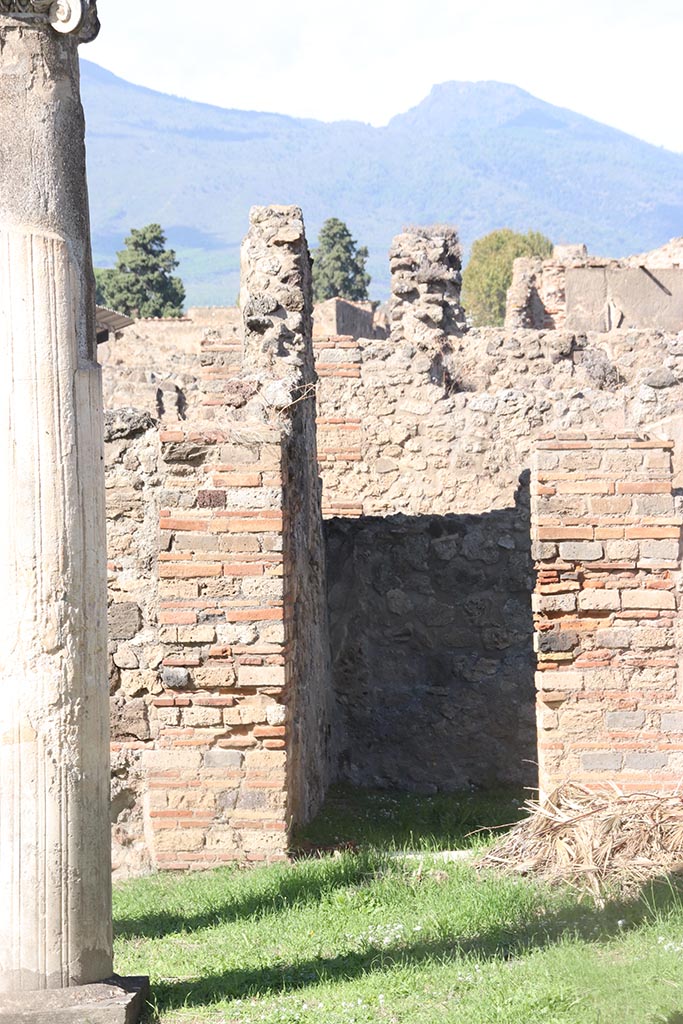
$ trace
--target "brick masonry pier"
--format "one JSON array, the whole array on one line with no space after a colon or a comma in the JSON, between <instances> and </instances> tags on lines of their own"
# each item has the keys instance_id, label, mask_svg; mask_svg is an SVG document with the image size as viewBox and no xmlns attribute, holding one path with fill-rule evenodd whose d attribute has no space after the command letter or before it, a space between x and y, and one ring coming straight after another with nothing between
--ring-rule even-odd
<instances>
[{"instance_id":1,"label":"brick masonry pier","mask_svg":"<svg viewBox=\"0 0 683 1024\"><path fill-rule=\"evenodd\" d=\"M671 791L679 785L683 766L683 709L679 673L680 541L682 520L675 514L672 484L672 441L642 439L634 434L589 434L577 432L545 436L537 445L532 476L532 530L537 582L533 600L537 662L540 787L547 795L557 784L571 780L598 788L615 782L623 790Z\"/></svg>"}]
</instances>

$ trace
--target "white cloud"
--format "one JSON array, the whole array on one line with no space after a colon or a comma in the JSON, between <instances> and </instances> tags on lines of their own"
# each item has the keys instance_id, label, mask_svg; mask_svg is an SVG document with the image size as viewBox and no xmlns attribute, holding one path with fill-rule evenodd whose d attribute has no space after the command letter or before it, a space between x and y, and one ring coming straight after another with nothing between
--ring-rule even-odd
<instances>
[{"instance_id":1,"label":"white cloud","mask_svg":"<svg viewBox=\"0 0 683 1024\"><path fill-rule=\"evenodd\" d=\"M99 0L103 29L99 41L83 50L84 56L131 80L156 89L230 107L265 110L328 120L352 118L379 124L421 101L434 83L449 80L494 80L514 83L544 99L609 123L657 144L683 151L683 125L677 111L680 92L680 41L683 36L683 9L678 0L657 0L649 6L633 0L574 0L570 5L551 0L420 0L344 0L343 5L316 0L254 0L250 3L220 3L209 6L180 0Z\"/></svg>"}]
</instances>

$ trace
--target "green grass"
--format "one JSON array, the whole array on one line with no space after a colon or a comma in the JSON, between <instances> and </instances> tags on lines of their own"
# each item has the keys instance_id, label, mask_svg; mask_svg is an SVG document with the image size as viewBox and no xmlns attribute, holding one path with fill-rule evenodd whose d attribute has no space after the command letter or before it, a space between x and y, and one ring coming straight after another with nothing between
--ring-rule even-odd
<instances>
[{"instance_id":1,"label":"green grass","mask_svg":"<svg viewBox=\"0 0 683 1024\"><path fill-rule=\"evenodd\" d=\"M512 794L426 798L336 790L318 821L304 831L300 841L310 847L352 842L354 850L248 871L237 868L184 877L159 875L117 886L115 896L117 970L122 974L151 974L155 1001L150 1021L223 1024L375 1024L683 1024L683 889L672 880L657 881L629 901L612 900L602 910L568 891L525 880L478 875L470 863L444 863L435 851L446 846L482 845L482 837L467 837L473 827L503 822L516 812ZM426 850L422 861L394 856L400 845Z\"/></svg>"}]
</instances>

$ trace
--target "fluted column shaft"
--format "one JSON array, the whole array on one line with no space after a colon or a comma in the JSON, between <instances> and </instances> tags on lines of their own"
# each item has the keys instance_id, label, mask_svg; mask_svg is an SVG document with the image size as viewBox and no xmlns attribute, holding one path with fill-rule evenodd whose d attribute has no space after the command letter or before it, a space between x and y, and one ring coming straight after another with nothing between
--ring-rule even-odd
<instances>
[{"instance_id":1,"label":"fluted column shaft","mask_svg":"<svg viewBox=\"0 0 683 1024\"><path fill-rule=\"evenodd\" d=\"M66 987L104 980L112 974L109 806L108 699L106 665L106 571L101 384L95 356L94 303L76 37L58 34L47 22L0 15L0 648L0 993Z\"/></svg>"}]
</instances>

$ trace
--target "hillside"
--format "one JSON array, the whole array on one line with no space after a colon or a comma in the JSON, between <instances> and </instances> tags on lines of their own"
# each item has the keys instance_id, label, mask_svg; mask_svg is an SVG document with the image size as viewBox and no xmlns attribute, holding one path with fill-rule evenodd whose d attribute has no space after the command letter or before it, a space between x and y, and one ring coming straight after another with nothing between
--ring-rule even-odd
<instances>
[{"instance_id":1,"label":"hillside","mask_svg":"<svg viewBox=\"0 0 683 1024\"><path fill-rule=\"evenodd\" d=\"M391 238L407 224L445 222L458 225L465 245L497 226L541 230L556 241L585 241L593 252L619 256L651 249L683 233L683 157L643 142L570 111L546 103L513 86L490 82L437 85L423 102L379 129L357 122L328 123L264 113L227 110L170 96L127 83L90 62L82 61L83 94L88 124L88 153L95 260L98 265L110 265L129 228L158 220L180 255L190 304L232 304L238 291L240 241L246 229L248 208L255 203L296 203L304 207L310 244L314 245L323 219L336 215L347 222L355 237L370 248L373 297L384 298L388 292L387 252Z\"/></svg>"}]
</instances>

